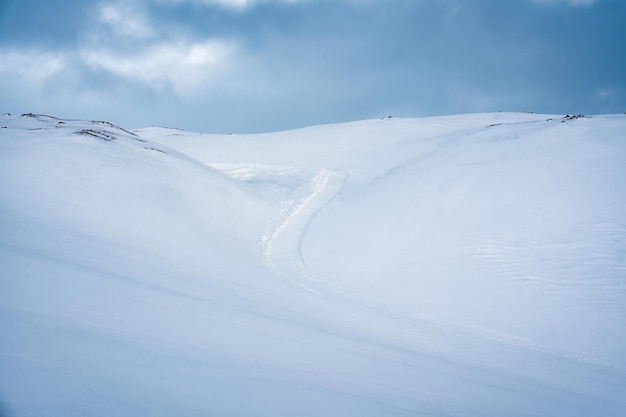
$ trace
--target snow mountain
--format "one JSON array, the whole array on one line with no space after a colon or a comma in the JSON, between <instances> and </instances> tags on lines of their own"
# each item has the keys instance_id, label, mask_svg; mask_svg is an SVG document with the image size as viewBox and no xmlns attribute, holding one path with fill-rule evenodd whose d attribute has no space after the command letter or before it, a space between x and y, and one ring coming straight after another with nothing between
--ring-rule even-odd
<instances>
[{"instance_id":1,"label":"snow mountain","mask_svg":"<svg viewBox=\"0 0 626 417\"><path fill-rule=\"evenodd\" d=\"M624 416L626 384L626 115L563 116L526 113L493 113L410 119L386 118L251 135L197 133L162 127L127 130L107 122L73 120L30 114L0 116L0 416L319 416Z\"/></svg>"}]
</instances>

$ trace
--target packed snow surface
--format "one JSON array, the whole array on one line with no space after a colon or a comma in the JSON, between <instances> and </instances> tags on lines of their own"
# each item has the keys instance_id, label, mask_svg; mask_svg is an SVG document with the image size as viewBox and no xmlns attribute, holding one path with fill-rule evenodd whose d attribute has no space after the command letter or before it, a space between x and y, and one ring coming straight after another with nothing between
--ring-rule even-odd
<instances>
[{"instance_id":1,"label":"packed snow surface","mask_svg":"<svg viewBox=\"0 0 626 417\"><path fill-rule=\"evenodd\" d=\"M494 113L417 119L386 118L258 135L201 134L156 127L129 131L106 122L69 120L34 114L0 115L0 416L625 416L626 388L626 115L563 116L522 113Z\"/></svg>"}]
</instances>

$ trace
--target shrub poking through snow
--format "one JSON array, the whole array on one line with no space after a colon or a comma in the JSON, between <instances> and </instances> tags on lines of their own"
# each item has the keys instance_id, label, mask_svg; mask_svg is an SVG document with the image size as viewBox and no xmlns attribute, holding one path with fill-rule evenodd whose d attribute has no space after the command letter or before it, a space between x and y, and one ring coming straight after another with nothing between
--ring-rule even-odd
<instances>
[{"instance_id":1,"label":"shrub poking through snow","mask_svg":"<svg viewBox=\"0 0 626 417\"><path fill-rule=\"evenodd\" d=\"M95 137L96 138L105 141L110 141L117 140L117 137L116 137L108 132L103 131L99 130L86 129L82 129L82 130L76 132L76 134Z\"/></svg>"}]
</instances>

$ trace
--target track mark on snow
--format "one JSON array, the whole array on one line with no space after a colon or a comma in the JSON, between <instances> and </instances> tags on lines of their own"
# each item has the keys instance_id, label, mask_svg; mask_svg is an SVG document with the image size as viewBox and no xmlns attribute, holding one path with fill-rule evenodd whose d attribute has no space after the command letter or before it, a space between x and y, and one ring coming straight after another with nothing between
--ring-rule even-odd
<instances>
[{"instance_id":1,"label":"track mark on snow","mask_svg":"<svg viewBox=\"0 0 626 417\"><path fill-rule=\"evenodd\" d=\"M268 266L308 291L371 314L373 318L379 318L403 321L416 329L423 329L425 325L429 328L434 327L437 331L469 336L518 349L559 357L574 361L612 369L621 372L626 370L623 366L606 359L572 352L511 335L499 333L461 323L446 322L432 317L417 317L381 304L372 299L344 292L312 270L307 266L301 252L302 242L311 223L319 212L337 197L348 180L347 172L324 169L316 169L260 164L235 164L211 163L209 165L236 179L252 186L251 191L269 200L283 205L283 209L275 222L259 240L262 251L263 262ZM493 252L487 251L483 256L488 257L502 254L497 251Z\"/></svg>"},{"instance_id":2,"label":"track mark on snow","mask_svg":"<svg viewBox=\"0 0 626 417\"><path fill-rule=\"evenodd\" d=\"M262 198L283 205L282 211L276 220L271 222L267 232L259 239L264 263L269 267L288 277L303 277L312 280L322 281L320 276L307 267L301 252L302 241L310 224L317 214L339 194L349 176L345 171L337 171L323 168L317 169L253 163L238 164L226 163L210 163L209 165L229 176L251 186L251 191ZM319 293L306 285L307 290Z\"/></svg>"},{"instance_id":3,"label":"track mark on snow","mask_svg":"<svg viewBox=\"0 0 626 417\"><path fill-rule=\"evenodd\" d=\"M289 202L283 211L273 230L262 237L260 242L263 247L263 256L267 265L286 275L297 274L302 275L307 278L312 278L317 275L307 267L301 252L302 241L311 222L318 213L322 209L336 197L347 180L348 176L345 172L321 169L304 185L308 191L300 200Z\"/></svg>"}]
</instances>

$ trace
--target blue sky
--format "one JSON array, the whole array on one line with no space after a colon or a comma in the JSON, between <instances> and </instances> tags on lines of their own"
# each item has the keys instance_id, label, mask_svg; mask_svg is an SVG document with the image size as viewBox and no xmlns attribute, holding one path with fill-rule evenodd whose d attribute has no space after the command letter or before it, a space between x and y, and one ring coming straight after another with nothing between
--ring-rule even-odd
<instances>
[{"instance_id":1,"label":"blue sky","mask_svg":"<svg viewBox=\"0 0 626 417\"><path fill-rule=\"evenodd\" d=\"M115 0L0 0L0 113L40 112L68 118L104 119L128 128L164 125L205 132L259 132L392 115L410 117L491 111L530 111L546 113L622 113L626 111L626 0Z\"/></svg>"}]
</instances>

